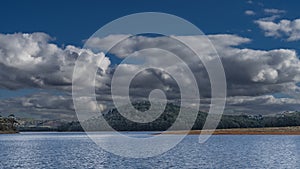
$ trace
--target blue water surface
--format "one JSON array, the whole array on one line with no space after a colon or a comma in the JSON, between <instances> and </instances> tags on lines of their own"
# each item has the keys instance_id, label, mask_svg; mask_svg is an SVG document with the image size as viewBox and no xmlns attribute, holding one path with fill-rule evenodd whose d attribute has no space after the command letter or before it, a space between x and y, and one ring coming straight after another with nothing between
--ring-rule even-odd
<instances>
[{"instance_id":1,"label":"blue water surface","mask_svg":"<svg viewBox=\"0 0 300 169\"><path fill-rule=\"evenodd\" d=\"M189 135L184 140L171 150L159 156L149 158L139 159L127 158L118 156L105 151L99 147L83 133L26 133L17 134L6 134L0 135L0 168L57 168L124 168L128 169L133 168L139 168L143 169L148 168L294 168L300 168L299 158L300 150L300 136L280 135L213 135L206 143L198 144L198 135ZM151 133L144 132L140 133L124 133L139 136L151 135Z\"/></svg>"}]
</instances>

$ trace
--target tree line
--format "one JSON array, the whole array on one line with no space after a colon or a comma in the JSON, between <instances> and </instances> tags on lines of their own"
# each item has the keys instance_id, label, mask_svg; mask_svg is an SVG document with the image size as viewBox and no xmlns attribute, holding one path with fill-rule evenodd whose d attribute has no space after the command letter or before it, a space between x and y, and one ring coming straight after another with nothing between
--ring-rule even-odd
<instances>
[{"instance_id":1,"label":"tree line","mask_svg":"<svg viewBox=\"0 0 300 169\"><path fill-rule=\"evenodd\" d=\"M180 110L180 106L170 103L168 103L165 108L165 110L160 116L160 117L153 121L148 123L138 123L131 121L124 117L119 113L117 109L112 109L108 112L103 114L105 121L114 129L118 131L164 131L171 127L177 118L178 114ZM290 113L287 113L275 116L249 115L223 115L217 127L218 129L241 128L250 128L273 127L300 126L300 112L294 112ZM109 130L109 128L105 128L103 119L99 118L94 118L81 122L75 121L61 125L58 129L60 131L83 131L83 129L91 131L104 131ZM199 130L203 128L207 115L207 113L199 111L196 119L192 129ZM132 104L134 107L142 112L149 109L151 103L144 102ZM189 125L183 120L179 121L179 125L175 128L176 130L185 129ZM185 113L189 113L191 109L185 108ZM126 111L126 107L122 109Z\"/></svg>"},{"instance_id":2,"label":"tree line","mask_svg":"<svg viewBox=\"0 0 300 169\"><path fill-rule=\"evenodd\" d=\"M16 132L17 130L17 124L18 122L16 120L14 115L12 114L7 117L4 117L0 115L0 131L3 132Z\"/></svg>"}]
</instances>

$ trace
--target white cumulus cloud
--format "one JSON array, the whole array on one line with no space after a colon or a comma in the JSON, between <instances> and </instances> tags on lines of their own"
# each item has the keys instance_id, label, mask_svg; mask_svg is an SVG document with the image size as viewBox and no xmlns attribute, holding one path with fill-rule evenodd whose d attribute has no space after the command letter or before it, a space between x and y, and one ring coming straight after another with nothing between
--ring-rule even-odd
<instances>
[{"instance_id":1,"label":"white cumulus cloud","mask_svg":"<svg viewBox=\"0 0 300 169\"><path fill-rule=\"evenodd\" d=\"M287 41L295 41L300 40L300 19L290 20L284 19L277 22L269 20L258 20L254 22L264 31L266 37L271 37L280 38L278 37L286 38Z\"/></svg>"},{"instance_id":2,"label":"white cumulus cloud","mask_svg":"<svg viewBox=\"0 0 300 169\"><path fill-rule=\"evenodd\" d=\"M4 89L13 90L24 88L40 88L44 90L54 89L65 94L58 96L50 92L31 95L31 96L0 100L1 111L22 112L29 111L36 115L40 114L45 117L56 116L59 111L63 117L74 117L74 110L70 91L72 86L72 75L75 62L79 55L88 63L96 64L100 71L96 74L95 88L98 104L90 103L85 104L93 111L97 108L103 110L111 106L111 79L116 68L112 63L112 58L106 57L104 53L108 51L118 59L123 59L126 55L131 54L132 60L120 66L122 78L127 79L145 63L155 65L163 69L149 69L138 74L131 83L130 92L131 96L137 98L147 98L152 89L160 89L164 91L169 99L178 99L180 92L175 80L165 71L174 72L186 80L185 88L189 88L190 79L184 76L185 72L183 68L184 64L172 59L172 55L153 48L157 47L168 49L172 52L179 54L194 74L199 86L200 95L205 99L210 99L210 81L205 68L201 62L193 57L193 53L184 48L180 44L170 41L169 37L160 36L156 37L121 35L113 35L103 38L95 38L88 41L87 45L98 52L71 46L62 48L51 42L52 37L43 33L37 33L27 34L17 33L15 34L0 34L0 88ZM241 44L251 43L251 39L229 34L207 35L208 41L202 36L172 36L170 37L189 44L194 49L203 54L202 58L209 61L215 59L215 54L208 42L211 41L219 55L225 71L227 83L228 94L227 109L250 112L255 111L275 112L274 107L280 110L288 109L288 105L296 109L299 104L295 99L273 98L272 93L296 93L300 88L295 84L300 81L300 62L296 52L290 49L259 50L248 48L241 48ZM85 82L86 75L81 73L78 80L87 85L94 85ZM111 49L112 45L120 38L127 38L122 43ZM146 51L142 49L152 47ZM86 65L80 65L83 69Z\"/></svg>"}]
</instances>

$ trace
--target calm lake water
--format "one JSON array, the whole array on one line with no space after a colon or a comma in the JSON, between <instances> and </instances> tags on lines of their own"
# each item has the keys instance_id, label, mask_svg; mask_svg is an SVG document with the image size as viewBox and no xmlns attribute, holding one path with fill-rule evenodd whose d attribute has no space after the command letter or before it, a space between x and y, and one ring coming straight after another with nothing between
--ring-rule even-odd
<instances>
[{"instance_id":1,"label":"calm lake water","mask_svg":"<svg viewBox=\"0 0 300 169\"><path fill-rule=\"evenodd\" d=\"M242 135L216 135L211 137L205 144L198 144L198 136L194 135L189 135L178 145L169 151L157 157L142 159L134 159L121 157L104 151L100 148L83 133L22 133L13 135L0 135L0 168L68 168L127 168L125 169L135 168L229 168L300 168L300 136L286 136ZM144 135L150 133L134 133Z\"/></svg>"}]
</instances>

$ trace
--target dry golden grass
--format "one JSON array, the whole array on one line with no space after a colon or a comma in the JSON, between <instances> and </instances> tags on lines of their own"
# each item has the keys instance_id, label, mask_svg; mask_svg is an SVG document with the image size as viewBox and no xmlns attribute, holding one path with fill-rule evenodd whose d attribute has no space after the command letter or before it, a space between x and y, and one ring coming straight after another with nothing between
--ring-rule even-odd
<instances>
[{"instance_id":1,"label":"dry golden grass","mask_svg":"<svg viewBox=\"0 0 300 169\"><path fill-rule=\"evenodd\" d=\"M210 134L212 131L213 133L211 134L217 135L300 135L300 126L297 126L293 127L278 127L258 128L246 128L226 129L217 129L213 132L212 130L201 130L181 131L170 131L163 133L166 134L197 134L197 135L201 133L202 134Z\"/></svg>"},{"instance_id":2,"label":"dry golden grass","mask_svg":"<svg viewBox=\"0 0 300 169\"><path fill-rule=\"evenodd\" d=\"M13 131L0 131L0 134L14 134L19 132Z\"/></svg>"}]
</instances>

